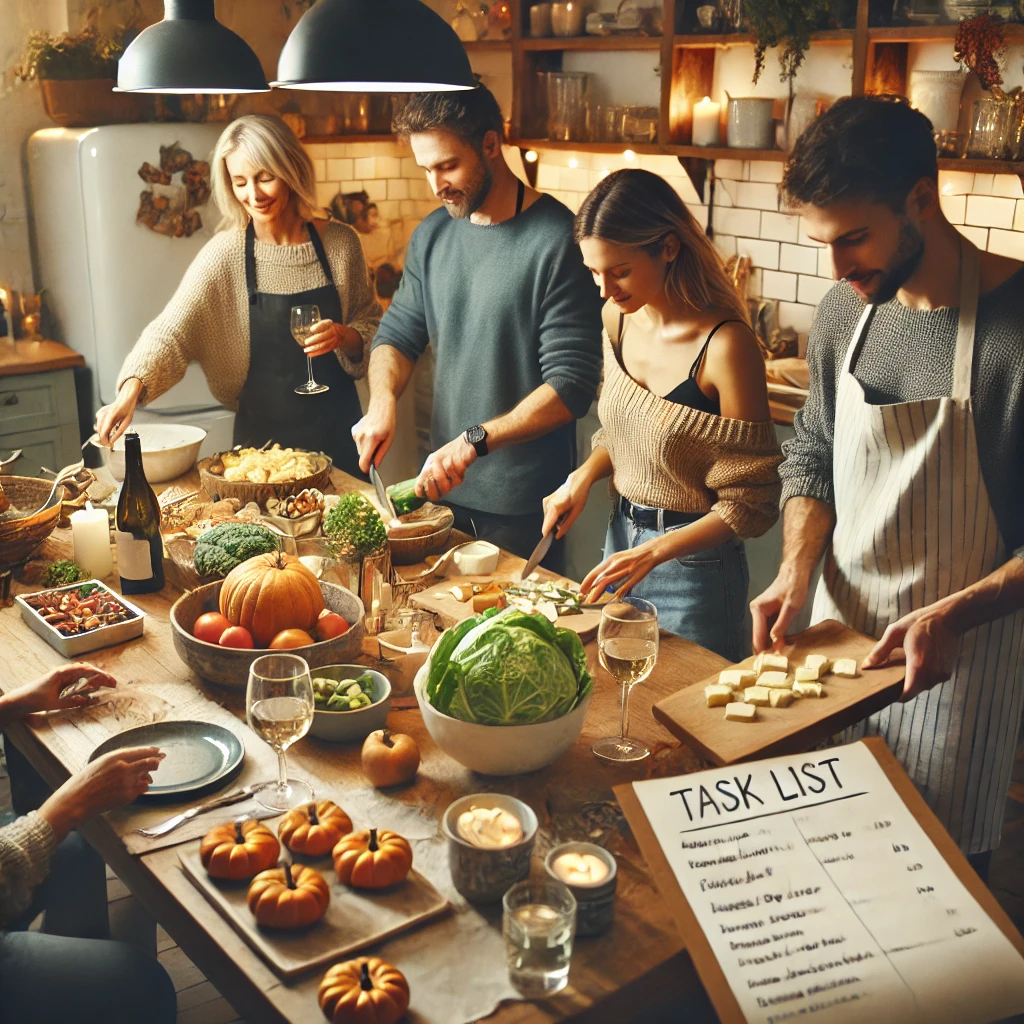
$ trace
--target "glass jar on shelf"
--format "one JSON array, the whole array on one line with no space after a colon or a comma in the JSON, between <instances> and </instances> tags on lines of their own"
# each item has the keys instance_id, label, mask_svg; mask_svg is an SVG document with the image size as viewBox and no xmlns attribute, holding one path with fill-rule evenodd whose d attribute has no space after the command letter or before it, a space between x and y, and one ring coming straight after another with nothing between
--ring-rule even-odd
<instances>
[{"instance_id":1,"label":"glass jar on shelf","mask_svg":"<svg viewBox=\"0 0 1024 1024\"><path fill-rule=\"evenodd\" d=\"M1006 160L1010 158L1015 132L1014 114L1018 111L1018 106L1014 98L998 98L993 96L977 100L973 105L971 131L967 154L969 158L996 160Z\"/></svg>"}]
</instances>

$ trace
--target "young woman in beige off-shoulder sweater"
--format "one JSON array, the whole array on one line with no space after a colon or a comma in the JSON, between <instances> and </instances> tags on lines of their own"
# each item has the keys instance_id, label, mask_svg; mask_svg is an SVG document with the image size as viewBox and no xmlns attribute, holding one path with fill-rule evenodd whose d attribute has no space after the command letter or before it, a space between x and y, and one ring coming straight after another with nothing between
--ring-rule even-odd
<instances>
[{"instance_id":1,"label":"young woman in beige off-shoulder sweater","mask_svg":"<svg viewBox=\"0 0 1024 1024\"><path fill-rule=\"evenodd\" d=\"M742 540L762 534L778 519L780 449L770 417L763 361L743 304L730 283L715 250L666 180L642 170L623 170L607 176L586 199L576 218L575 233L586 261L608 302L605 308L604 384L598 408L602 426L594 437L591 457L545 500L545 533L554 527L562 537L582 511L594 483L611 475L615 501L603 561L583 579L584 594L625 590L656 605L661 627L737 661L750 647L747 604L748 573Z\"/></svg>"}]
</instances>

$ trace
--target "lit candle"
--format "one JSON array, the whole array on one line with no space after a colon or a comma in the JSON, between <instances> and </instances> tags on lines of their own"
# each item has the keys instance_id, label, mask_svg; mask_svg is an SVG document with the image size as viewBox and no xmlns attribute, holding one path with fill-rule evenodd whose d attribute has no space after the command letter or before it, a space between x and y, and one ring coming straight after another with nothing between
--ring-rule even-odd
<instances>
[{"instance_id":1,"label":"lit candle","mask_svg":"<svg viewBox=\"0 0 1024 1024\"><path fill-rule=\"evenodd\" d=\"M718 146L720 142L720 104L712 101L706 96L693 107L692 144L698 146Z\"/></svg>"},{"instance_id":2,"label":"lit candle","mask_svg":"<svg viewBox=\"0 0 1024 1024\"><path fill-rule=\"evenodd\" d=\"M516 816L501 808L487 808L475 807L459 816L457 825L460 836L471 845L484 849L502 849L519 843L524 838L521 824Z\"/></svg>"},{"instance_id":3,"label":"lit candle","mask_svg":"<svg viewBox=\"0 0 1024 1024\"><path fill-rule=\"evenodd\" d=\"M560 880L571 886L591 886L600 884L607 878L609 871L607 863L599 856L589 853L567 852L555 858L550 867Z\"/></svg>"},{"instance_id":4,"label":"lit candle","mask_svg":"<svg viewBox=\"0 0 1024 1024\"><path fill-rule=\"evenodd\" d=\"M86 502L86 508L75 512L69 517L72 529L75 562L91 576L100 579L107 577L112 571L113 566L110 542L109 519L106 509L94 509L91 502Z\"/></svg>"}]
</instances>

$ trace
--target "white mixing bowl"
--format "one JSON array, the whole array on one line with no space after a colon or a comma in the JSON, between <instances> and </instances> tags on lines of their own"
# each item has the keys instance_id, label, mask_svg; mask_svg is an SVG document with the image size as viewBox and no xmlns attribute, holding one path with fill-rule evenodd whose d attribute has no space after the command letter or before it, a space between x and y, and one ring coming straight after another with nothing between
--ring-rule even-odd
<instances>
[{"instance_id":1,"label":"white mixing bowl","mask_svg":"<svg viewBox=\"0 0 1024 1024\"><path fill-rule=\"evenodd\" d=\"M137 432L141 441L144 471L149 484L170 481L188 472L195 465L199 451L207 432L199 427L183 424L157 424L134 424L131 429ZM117 481L124 479L124 437L118 438L113 449L99 445L97 435L93 434L89 442L99 449L104 463Z\"/></svg>"}]
</instances>

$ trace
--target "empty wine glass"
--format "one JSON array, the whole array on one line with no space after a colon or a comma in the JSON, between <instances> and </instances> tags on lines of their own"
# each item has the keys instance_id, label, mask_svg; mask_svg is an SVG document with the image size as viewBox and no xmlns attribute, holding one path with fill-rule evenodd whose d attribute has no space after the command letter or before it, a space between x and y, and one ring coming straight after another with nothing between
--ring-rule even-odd
<instances>
[{"instance_id":1,"label":"empty wine glass","mask_svg":"<svg viewBox=\"0 0 1024 1024\"><path fill-rule=\"evenodd\" d=\"M300 305L291 308L291 332L296 341L304 347L307 340L311 334L313 326L321 320L319 309L316 305ZM311 357L307 355L308 381L294 389L296 394L305 395L319 394L330 390L328 386L320 384L314 379Z\"/></svg>"},{"instance_id":2,"label":"empty wine glass","mask_svg":"<svg viewBox=\"0 0 1024 1024\"><path fill-rule=\"evenodd\" d=\"M313 693L308 663L297 655L281 653L262 656L252 662L249 673L246 698L246 713L249 726L274 749L278 756L279 771L277 784L268 785L260 790L257 800L269 810L284 811L313 799L313 790L306 782L288 777L285 751L309 730L314 714Z\"/></svg>"},{"instance_id":3,"label":"empty wine glass","mask_svg":"<svg viewBox=\"0 0 1024 1024\"><path fill-rule=\"evenodd\" d=\"M622 687L620 736L600 739L591 746L594 754L601 759L613 762L626 762L642 760L650 754L649 748L641 742L628 737L628 700L632 687L647 678L653 670L657 658L659 638L657 611L654 605L639 598L627 597L606 606L603 610L598 634L599 656L602 665Z\"/></svg>"}]
</instances>

